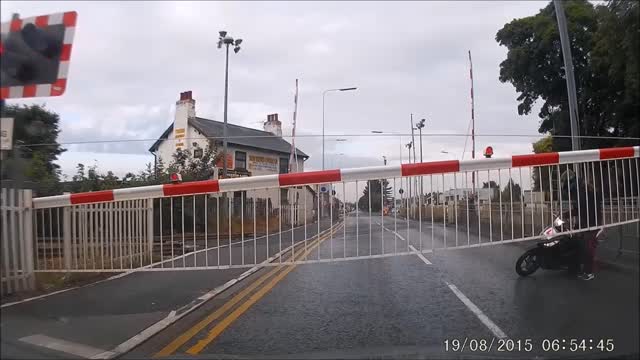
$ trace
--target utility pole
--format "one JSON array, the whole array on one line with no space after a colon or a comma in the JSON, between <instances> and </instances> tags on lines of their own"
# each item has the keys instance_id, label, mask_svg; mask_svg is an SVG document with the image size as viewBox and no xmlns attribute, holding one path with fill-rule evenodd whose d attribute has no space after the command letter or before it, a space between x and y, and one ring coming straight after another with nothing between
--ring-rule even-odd
<instances>
[{"instance_id":1,"label":"utility pole","mask_svg":"<svg viewBox=\"0 0 640 360\"><path fill-rule=\"evenodd\" d=\"M568 100L570 120L572 151L580 150L581 146L579 136L580 134L578 125L579 119L575 81L570 43L563 4L561 0L553 0L554 4L560 37L565 71L568 95Z\"/></svg>"}]
</instances>

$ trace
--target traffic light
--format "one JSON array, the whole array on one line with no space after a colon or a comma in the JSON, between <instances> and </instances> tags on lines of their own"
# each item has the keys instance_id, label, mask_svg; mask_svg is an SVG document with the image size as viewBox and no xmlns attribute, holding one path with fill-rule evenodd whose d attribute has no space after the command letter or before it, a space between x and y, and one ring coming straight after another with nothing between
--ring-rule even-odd
<instances>
[{"instance_id":1,"label":"traffic light","mask_svg":"<svg viewBox=\"0 0 640 360\"><path fill-rule=\"evenodd\" d=\"M49 96L58 96L63 94L65 90L72 43L77 17L76 11L21 19L15 18L9 22L2 24L0 51L1 99Z\"/></svg>"}]
</instances>

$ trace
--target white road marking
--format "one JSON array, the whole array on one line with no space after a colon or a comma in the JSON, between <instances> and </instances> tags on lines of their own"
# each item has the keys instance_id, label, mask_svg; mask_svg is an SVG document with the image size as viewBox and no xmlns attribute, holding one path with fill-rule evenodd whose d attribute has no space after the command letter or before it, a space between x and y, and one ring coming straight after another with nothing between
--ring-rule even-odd
<instances>
[{"instance_id":1,"label":"white road marking","mask_svg":"<svg viewBox=\"0 0 640 360\"><path fill-rule=\"evenodd\" d=\"M444 281L447 285L452 291L478 318L495 336L501 339L505 339L509 337L492 321L470 300L454 285L449 283L450 282Z\"/></svg>"},{"instance_id":2,"label":"white road marking","mask_svg":"<svg viewBox=\"0 0 640 360\"><path fill-rule=\"evenodd\" d=\"M425 264L430 265L432 264L427 258L412 245L409 245L410 250L414 251L416 254Z\"/></svg>"},{"instance_id":3,"label":"white road marking","mask_svg":"<svg viewBox=\"0 0 640 360\"><path fill-rule=\"evenodd\" d=\"M413 245L409 244L409 249L413 252L426 264L431 265L432 263L420 252L416 249ZM407 242L407 240L398 233L384 226L382 226L384 230L386 230L392 233L403 241ZM377 222L378 223L375 224L380 225L382 224Z\"/></svg>"},{"instance_id":4,"label":"white road marking","mask_svg":"<svg viewBox=\"0 0 640 360\"><path fill-rule=\"evenodd\" d=\"M7 303L0 305L0 308L3 308L11 306L18 304L35 300L58 294L79 288L80 287L73 287L69 288L60 290L50 293L37 296L20 300L18 301Z\"/></svg>"},{"instance_id":5,"label":"white road marking","mask_svg":"<svg viewBox=\"0 0 640 360\"><path fill-rule=\"evenodd\" d=\"M50 349L85 358L90 358L98 354L106 353L106 351L102 349L96 348L86 345L72 342L60 339L53 338L42 334L38 334L20 338L19 340L26 343Z\"/></svg>"},{"instance_id":6,"label":"white road marking","mask_svg":"<svg viewBox=\"0 0 640 360\"><path fill-rule=\"evenodd\" d=\"M444 280L446 284L451 290L465 305L495 336L501 339L505 339L509 337L491 320L467 297L454 285ZM416 254L425 264L432 265L430 261L424 257L422 253L418 252L413 245L408 246L412 251L416 252ZM406 241L405 239L396 232L389 229L383 226L384 229L391 232L395 234L403 240Z\"/></svg>"},{"instance_id":7,"label":"white road marking","mask_svg":"<svg viewBox=\"0 0 640 360\"><path fill-rule=\"evenodd\" d=\"M199 297L197 302L192 302L190 307L183 309L179 313L175 310L172 311L165 317L136 335L117 346L110 351L106 351L93 355L90 359L111 359L130 351L142 343L180 319L198 308L204 304L210 299L264 267L267 264L273 261L282 254L290 250L293 246L300 245L301 242L291 245L257 265L244 272L238 277L228 281L226 283ZM319 234L327 233L326 229ZM340 225L340 223L334 225L334 228Z\"/></svg>"}]
</instances>

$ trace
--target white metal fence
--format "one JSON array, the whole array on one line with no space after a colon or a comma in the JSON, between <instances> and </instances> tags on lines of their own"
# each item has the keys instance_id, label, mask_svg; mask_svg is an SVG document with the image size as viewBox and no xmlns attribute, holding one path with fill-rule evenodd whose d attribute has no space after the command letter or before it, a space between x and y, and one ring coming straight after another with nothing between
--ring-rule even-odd
<instances>
[{"instance_id":1,"label":"white metal fence","mask_svg":"<svg viewBox=\"0 0 640 360\"><path fill-rule=\"evenodd\" d=\"M32 218L31 201L32 194L31 190L21 190L9 188L2 188L0 195L0 218L1 238L0 275L1 281L0 294L3 295L15 292L34 289L33 262L33 226L34 222Z\"/></svg>"},{"instance_id":2,"label":"white metal fence","mask_svg":"<svg viewBox=\"0 0 640 360\"><path fill-rule=\"evenodd\" d=\"M569 223L565 231L578 232L639 222L640 214L639 147L516 156L510 158L435 162L262 176L172 184L57 196L34 199L35 249L34 271L45 272L70 271L191 270L339 261L433 252L438 250L491 245L535 239L557 214L562 214ZM321 185L334 190L320 193ZM573 171L576 184L566 175ZM300 191L310 191L302 196L294 195Z\"/></svg>"}]
</instances>

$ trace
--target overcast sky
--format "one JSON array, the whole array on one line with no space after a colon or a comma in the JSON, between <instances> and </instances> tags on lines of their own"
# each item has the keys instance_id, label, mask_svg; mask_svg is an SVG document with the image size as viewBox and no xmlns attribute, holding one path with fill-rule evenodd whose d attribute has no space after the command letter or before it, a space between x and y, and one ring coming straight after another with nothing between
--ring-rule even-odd
<instances>
[{"instance_id":1,"label":"overcast sky","mask_svg":"<svg viewBox=\"0 0 640 360\"><path fill-rule=\"evenodd\" d=\"M181 91L192 90L198 116L222 121L224 88L224 52L216 48L219 29L244 40L240 53L230 55L229 122L259 128L269 113L278 112L288 135L291 130L295 78L300 84L297 146L311 156L305 170L321 169L322 93L324 89L357 86L358 91L326 94L327 168L381 165L383 154L393 163L400 161L399 147L411 139L397 136L362 136L374 130L410 134L410 113L416 120L427 118L423 141L425 161L461 158L466 137L441 134L466 134L470 118L470 91L468 49L472 52L474 70L476 134L531 135L526 137L494 136L476 138L478 151L491 144L497 156L531 152L531 142L537 139L537 109L530 116L518 116L515 88L499 82L499 63L506 57L506 48L497 46L495 34L507 21L535 14L548 3L543 1L355 2L109 2L1 1L2 21L7 21L15 11L23 17L75 10L78 15L67 90L62 97L19 100L23 103L43 103L61 116L61 142L96 141L90 145L64 145L69 150L59 158L64 174L72 175L76 163L97 164L102 171L112 170L121 175L128 171L137 172L154 159L147 150L173 120L174 105ZM402 148L403 160L407 158L407 148ZM347 142L334 142L335 138L346 138Z\"/></svg>"}]
</instances>

